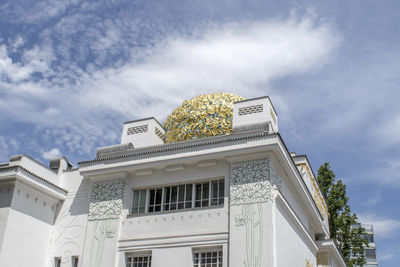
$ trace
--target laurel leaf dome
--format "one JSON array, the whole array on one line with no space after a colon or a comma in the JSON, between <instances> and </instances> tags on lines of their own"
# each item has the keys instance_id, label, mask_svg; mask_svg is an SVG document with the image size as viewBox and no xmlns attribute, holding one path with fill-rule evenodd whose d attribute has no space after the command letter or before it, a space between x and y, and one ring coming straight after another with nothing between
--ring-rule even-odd
<instances>
[{"instance_id":1,"label":"laurel leaf dome","mask_svg":"<svg viewBox=\"0 0 400 267\"><path fill-rule=\"evenodd\" d=\"M228 134L232 132L232 123L233 103L239 101L246 99L235 94L225 93L212 93L199 95L191 99L184 101L182 105L177 108L168 116L164 126L166 133L165 142L169 143L219 135Z\"/></svg>"}]
</instances>

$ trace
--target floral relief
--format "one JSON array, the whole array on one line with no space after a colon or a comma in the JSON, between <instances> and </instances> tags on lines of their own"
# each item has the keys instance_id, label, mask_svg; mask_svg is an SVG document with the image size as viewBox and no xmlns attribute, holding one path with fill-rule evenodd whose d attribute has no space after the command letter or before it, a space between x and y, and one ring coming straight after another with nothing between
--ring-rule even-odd
<instances>
[{"instance_id":1,"label":"floral relief","mask_svg":"<svg viewBox=\"0 0 400 267\"><path fill-rule=\"evenodd\" d=\"M245 232L245 249L246 253L243 262L243 266L248 267L262 267L263 233L263 203L270 203L273 199L273 193L274 187L279 187L280 181L279 177L275 169L271 166L269 158L263 159L237 162L231 163L231 173L230 177L231 181L230 190L230 206L238 206L242 209L240 214L233 214L234 218L234 226L239 227L243 227Z\"/></svg>"},{"instance_id":2,"label":"floral relief","mask_svg":"<svg viewBox=\"0 0 400 267\"><path fill-rule=\"evenodd\" d=\"M272 195L273 185L279 185L279 178L275 171L271 168L269 159L261 159L259 160L254 160L237 162L231 163L231 172L230 203L231 206L236 206L246 204L250 204L270 202L272 199Z\"/></svg>"},{"instance_id":3,"label":"floral relief","mask_svg":"<svg viewBox=\"0 0 400 267\"><path fill-rule=\"evenodd\" d=\"M118 219L122 211L123 204L124 188L125 185L123 180L112 180L114 181L101 182L95 183L92 188L92 192L91 197L89 208L89 220L95 220Z\"/></svg>"}]
</instances>

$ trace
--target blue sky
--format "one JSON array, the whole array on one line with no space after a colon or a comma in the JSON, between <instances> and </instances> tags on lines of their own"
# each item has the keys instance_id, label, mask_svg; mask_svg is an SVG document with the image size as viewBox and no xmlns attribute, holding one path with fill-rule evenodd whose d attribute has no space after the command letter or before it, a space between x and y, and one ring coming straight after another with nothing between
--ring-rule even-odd
<instances>
[{"instance_id":1,"label":"blue sky","mask_svg":"<svg viewBox=\"0 0 400 267\"><path fill-rule=\"evenodd\" d=\"M397 266L400 259L400 193L400 93L398 87L400 83L400 5L398 1L359 0L349 1L256 1L228 0L177 1L173 0L147 1L14 0L2 0L0 6L0 161L7 161L11 154L26 153L47 164L50 157L65 155L73 164L94 157L96 147L119 143L123 121L155 115L162 122L169 113L185 99L204 93L222 91L236 93L248 98L269 95L277 109L281 133L290 150L308 155L315 172L324 161L329 162L337 177L345 181L353 209L364 222L375 224L378 259L381 266Z\"/></svg>"}]
</instances>

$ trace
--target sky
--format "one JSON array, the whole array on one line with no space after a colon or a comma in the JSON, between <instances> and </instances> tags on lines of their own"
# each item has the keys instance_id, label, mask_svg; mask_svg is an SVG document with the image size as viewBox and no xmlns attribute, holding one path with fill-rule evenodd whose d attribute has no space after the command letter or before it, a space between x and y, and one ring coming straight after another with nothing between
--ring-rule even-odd
<instances>
[{"instance_id":1,"label":"sky","mask_svg":"<svg viewBox=\"0 0 400 267\"><path fill-rule=\"evenodd\" d=\"M379 266L397 266L400 259L400 133L400 15L400 3L396 0L307 1L193 0L120 0L1 0L0 5L0 162L7 162L11 155L25 153L46 164L52 158L64 155L75 165L80 161L94 158L96 148L119 143L123 122L144 117L154 116L161 121L186 99L203 93L220 92L235 93L247 98L269 95L278 113L279 130L290 151L308 155L315 173L323 162L329 162L337 178L346 182L351 207L362 222L374 224Z\"/></svg>"}]
</instances>

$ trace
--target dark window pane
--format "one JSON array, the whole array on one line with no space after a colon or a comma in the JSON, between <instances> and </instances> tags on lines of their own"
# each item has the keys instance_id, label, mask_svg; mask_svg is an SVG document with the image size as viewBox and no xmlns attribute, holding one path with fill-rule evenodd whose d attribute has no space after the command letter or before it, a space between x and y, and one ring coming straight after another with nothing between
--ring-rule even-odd
<instances>
[{"instance_id":1,"label":"dark window pane","mask_svg":"<svg viewBox=\"0 0 400 267\"><path fill-rule=\"evenodd\" d=\"M218 198L218 192L219 194L218 187L219 182L217 181L212 181L212 189L211 187L212 192L211 197L214 198Z\"/></svg>"},{"instance_id":2,"label":"dark window pane","mask_svg":"<svg viewBox=\"0 0 400 267\"><path fill-rule=\"evenodd\" d=\"M170 187L165 187L164 192L164 210L168 211L170 208L170 204L169 206L170 200L170 191L171 193Z\"/></svg>"},{"instance_id":3,"label":"dark window pane","mask_svg":"<svg viewBox=\"0 0 400 267\"><path fill-rule=\"evenodd\" d=\"M204 201L204 199L208 199L209 197L209 183L207 182L208 183L203 183L203 191L202 189L203 193L202 198Z\"/></svg>"},{"instance_id":4,"label":"dark window pane","mask_svg":"<svg viewBox=\"0 0 400 267\"><path fill-rule=\"evenodd\" d=\"M155 197L155 191L156 190L152 189L148 191L150 191L150 205L154 205Z\"/></svg>"},{"instance_id":5,"label":"dark window pane","mask_svg":"<svg viewBox=\"0 0 400 267\"><path fill-rule=\"evenodd\" d=\"M201 200L202 184L196 184L196 192L195 192L196 194L195 199L197 200Z\"/></svg>"},{"instance_id":6,"label":"dark window pane","mask_svg":"<svg viewBox=\"0 0 400 267\"><path fill-rule=\"evenodd\" d=\"M224 195L224 181L223 179L219 181L219 196L220 198L222 197L223 199Z\"/></svg>"},{"instance_id":7,"label":"dark window pane","mask_svg":"<svg viewBox=\"0 0 400 267\"><path fill-rule=\"evenodd\" d=\"M162 189L157 189L156 194L156 200L155 204L160 205L162 201Z\"/></svg>"},{"instance_id":8,"label":"dark window pane","mask_svg":"<svg viewBox=\"0 0 400 267\"><path fill-rule=\"evenodd\" d=\"M179 188L179 196L178 200L179 202L183 202L185 199L185 185L180 185Z\"/></svg>"},{"instance_id":9,"label":"dark window pane","mask_svg":"<svg viewBox=\"0 0 400 267\"><path fill-rule=\"evenodd\" d=\"M191 201L192 199L192 191L193 185L191 184L187 184L186 187L186 201Z\"/></svg>"},{"instance_id":10,"label":"dark window pane","mask_svg":"<svg viewBox=\"0 0 400 267\"><path fill-rule=\"evenodd\" d=\"M171 203L176 202L177 202L177 193L178 187L176 186L172 186L171 189Z\"/></svg>"}]
</instances>

